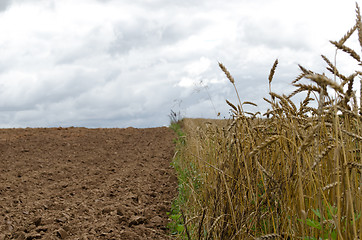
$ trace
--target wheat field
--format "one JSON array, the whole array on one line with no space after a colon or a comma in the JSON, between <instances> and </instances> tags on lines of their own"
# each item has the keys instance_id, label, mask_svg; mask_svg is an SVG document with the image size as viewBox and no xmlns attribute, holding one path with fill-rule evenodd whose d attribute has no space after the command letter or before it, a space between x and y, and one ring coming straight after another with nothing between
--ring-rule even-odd
<instances>
[{"instance_id":1,"label":"wheat field","mask_svg":"<svg viewBox=\"0 0 362 240\"><path fill-rule=\"evenodd\" d=\"M237 103L226 102L232 110L231 120L184 119L178 123L184 133L180 138L174 163L175 167L179 174L179 197L174 206L174 219L180 227L174 232L182 239L362 239L362 162L361 158L362 142L362 72L358 69L350 73L342 73L333 61L322 55L322 59L326 65L326 73L316 73L299 65L301 73L292 83L296 91L286 94L272 92L273 75L277 71L278 59L274 62L269 75L269 95L263 99L269 104L269 110L262 114L244 112L243 107L252 102L243 102L239 95L232 75L221 62L219 66L235 89L238 99ZM348 55L358 64L362 66L360 54L362 47L362 26L360 8L356 3L356 23L339 41L330 41L338 51ZM361 48L359 52L346 46L351 37L357 37ZM304 100L297 104L291 99L298 94L304 96ZM357 80L361 83L359 89L353 89ZM358 98L357 90L361 91Z\"/></svg>"}]
</instances>

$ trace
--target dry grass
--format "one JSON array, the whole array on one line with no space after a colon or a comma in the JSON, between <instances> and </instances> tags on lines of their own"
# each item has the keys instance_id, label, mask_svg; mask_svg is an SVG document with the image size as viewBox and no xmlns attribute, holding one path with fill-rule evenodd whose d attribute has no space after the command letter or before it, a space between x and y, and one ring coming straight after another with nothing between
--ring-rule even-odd
<instances>
[{"instance_id":1,"label":"dry grass","mask_svg":"<svg viewBox=\"0 0 362 240\"><path fill-rule=\"evenodd\" d=\"M184 119L182 124L186 135L186 145L179 154L182 158L181 166L190 173L188 180L183 183L188 188L187 199L181 209L187 231L185 238L200 239L362 239L362 162L361 158L362 144L362 107L353 90L353 82L357 77L361 80L361 71L356 71L346 77L323 55L328 66L327 70L333 74L330 78L325 74L315 73L300 66L302 73L293 83L297 89L290 95L279 94L271 92L271 86L278 62L274 63L269 76L269 98L264 99L271 105L264 117L250 116L243 112L242 105L247 103L229 104L233 113L232 120L218 120ZM362 26L359 6L356 6L356 23L339 42L332 42L338 50L349 54L358 64L362 65L359 54L345 45L348 39L357 31L362 48ZM304 92L306 96L298 107L291 101L291 97ZM221 68L234 87L235 80L225 66L220 64ZM317 102L317 108L313 107L313 102ZM298 83L303 80L309 83Z\"/></svg>"}]
</instances>

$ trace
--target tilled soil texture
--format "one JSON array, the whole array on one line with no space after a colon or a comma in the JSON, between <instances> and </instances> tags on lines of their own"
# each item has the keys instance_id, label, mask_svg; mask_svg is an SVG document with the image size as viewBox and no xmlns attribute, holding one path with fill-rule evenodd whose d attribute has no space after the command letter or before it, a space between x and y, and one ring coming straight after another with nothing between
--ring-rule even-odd
<instances>
[{"instance_id":1,"label":"tilled soil texture","mask_svg":"<svg viewBox=\"0 0 362 240\"><path fill-rule=\"evenodd\" d=\"M0 129L0 239L125 239L169 239L166 227L168 220L166 212L170 210L172 200L177 192L177 179L170 165L174 152L173 140L175 136L171 129L165 128L141 129L128 128L123 129L50 128L30 129Z\"/></svg>"}]
</instances>

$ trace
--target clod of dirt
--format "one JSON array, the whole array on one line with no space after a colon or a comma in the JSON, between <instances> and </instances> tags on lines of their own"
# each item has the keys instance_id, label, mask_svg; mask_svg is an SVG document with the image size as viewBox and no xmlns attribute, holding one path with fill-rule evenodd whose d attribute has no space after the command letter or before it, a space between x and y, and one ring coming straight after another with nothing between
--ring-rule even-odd
<instances>
[{"instance_id":1,"label":"clod of dirt","mask_svg":"<svg viewBox=\"0 0 362 240\"><path fill-rule=\"evenodd\" d=\"M129 227L133 226L134 225L139 225L144 223L148 220L145 217L141 216L132 216L130 219L129 223Z\"/></svg>"},{"instance_id":2,"label":"clod of dirt","mask_svg":"<svg viewBox=\"0 0 362 240\"><path fill-rule=\"evenodd\" d=\"M56 222L63 223L67 222L67 218L66 217L62 217L57 219L56 218Z\"/></svg>"},{"instance_id":3,"label":"clod of dirt","mask_svg":"<svg viewBox=\"0 0 362 240\"><path fill-rule=\"evenodd\" d=\"M124 208L120 206L120 207L117 208L117 215L123 216L124 214L125 216L125 209Z\"/></svg>"},{"instance_id":4,"label":"clod of dirt","mask_svg":"<svg viewBox=\"0 0 362 240\"><path fill-rule=\"evenodd\" d=\"M138 234L134 233L136 232L125 230L123 230L120 234L120 239L129 239L140 240L143 239L139 237Z\"/></svg>"},{"instance_id":5,"label":"clod of dirt","mask_svg":"<svg viewBox=\"0 0 362 240\"><path fill-rule=\"evenodd\" d=\"M35 231L39 233L43 233L42 232L44 233L48 231L48 227L44 226L41 226L37 227Z\"/></svg>"},{"instance_id":6,"label":"clod of dirt","mask_svg":"<svg viewBox=\"0 0 362 240\"><path fill-rule=\"evenodd\" d=\"M157 216L153 217L150 221L152 223L156 225L157 226L162 226L163 219L159 216Z\"/></svg>"},{"instance_id":7,"label":"clod of dirt","mask_svg":"<svg viewBox=\"0 0 362 240\"><path fill-rule=\"evenodd\" d=\"M23 233L19 233L19 234L16 239L17 240L25 240L26 238L25 234ZM2 238L1 238L0 239L4 239ZM1 234L0 236L1 237ZM4 238L5 239L5 236Z\"/></svg>"},{"instance_id":8,"label":"clod of dirt","mask_svg":"<svg viewBox=\"0 0 362 240\"><path fill-rule=\"evenodd\" d=\"M68 234L64 229L60 228L60 229L56 231L56 235L60 238L62 239L66 239L68 236Z\"/></svg>"},{"instance_id":9,"label":"clod of dirt","mask_svg":"<svg viewBox=\"0 0 362 240\"><path fill-rule=\"evenodd\" d=\"M136 203L140 203L140 200L138 196L139 195L133 194L132 193L128 195L128 199L131 199L134 203L138 204Z\"/></svg>"},{"instance_id":10,"label":"clod of dirt","mask_svg":"<svg viewBox=\"0 0 362 240\"><path fill-rule=\"evenodd\" d=\"M41 217L37 218L35 218L33 222L34 223L36 227L40 226L41 222Z\"/></svg>"},{"instance_id":11,"label":"clod of dirt","mask_svg":"<svg viewBox=\"0 0 362 240\"><path fill-rule=\"evenodd\" d=\"M127 222L127 218L124 216L119 216L117 220L119 224L121 224L125 222Z\"/></svg>"},{"instance_id":12,"label":"clod of dirt","mask_svg":"<svg viewBox=\"0 0 362 240\"><path fill-rule=\"evenodd\" d=\"M106 207L102 209L102 214L108 214L112 212L114 210L110 207Z\"/></svg>"},{"instance_id":13,"label":"clod of dirt","mask_svg":"<svg viewBox=\"0 0 362 240\"><path fill-rule=\"evenodd\" d=\"M42 237L42 235L38 233L30 233L26 238L26 240L39 239L43 238Z\"/></svg>"}]
</instances>

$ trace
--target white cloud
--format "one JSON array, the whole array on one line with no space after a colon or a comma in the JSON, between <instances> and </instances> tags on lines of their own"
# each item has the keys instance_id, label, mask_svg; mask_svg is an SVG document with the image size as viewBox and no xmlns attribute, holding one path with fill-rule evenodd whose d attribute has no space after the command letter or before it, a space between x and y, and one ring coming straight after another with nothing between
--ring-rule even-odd
<instances>
[{"instance_id":1,"label":"white cloud","mask_svg":"<svg viewBox=\"0 0 362 240\"><path fill-rule=\"evenodd\" d=\"M321 52L333 58L334 50L328 43L329 39L339 39L354 23L354 1L315 1L307 0L300 3L285 0L229 1L214 0L210 1L130 1L100 0L58 1L36 0L30 1L14 0L0 2L0 44L1 48L0 63L0 127L52 126L121 127L129 126L140 127L160 126L169 123L168 115L171 108L193 117L215 117L215 110L226 117L229 111L224 99L236 100L233 88L218 67L218 61L223 62L235 78L242 99L256 101L262 110L265 105L261 99L266 94L267 76L276 57L280 63L273 82L273 90L280 91L292 89L289 83L298 74L297 63L321 71L324 65L320 59ZM351 71L351 65L341 54L340 65ZM359 42L355 40L349 43L355 47Z\"/></svg>"},{"instance_id":2,"label":"white cloud","mask_svg":"<svg viewBox=\"0 0 362 240\"><path fill-rule=\"evenodd\" d=\"M205 57L201 57L198 61L193 62L189 64L185 67L187 73L191 75L198 76L202 74L210 68L211 63L210 59L209 59Z\"/></svg>"},{"instance_id":3,"label":"white cloud","mask_svg":"<svg viewBox=\"0 0 362 240\"><path fill-rule=\"evenodd\" d=\"M191 87L195 86L195 80L191 78L187 77L182 77L180 83L179 81L178 86L183 87Z\"/></svg>"}]
</instances>

